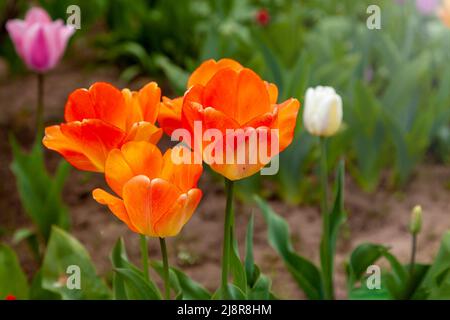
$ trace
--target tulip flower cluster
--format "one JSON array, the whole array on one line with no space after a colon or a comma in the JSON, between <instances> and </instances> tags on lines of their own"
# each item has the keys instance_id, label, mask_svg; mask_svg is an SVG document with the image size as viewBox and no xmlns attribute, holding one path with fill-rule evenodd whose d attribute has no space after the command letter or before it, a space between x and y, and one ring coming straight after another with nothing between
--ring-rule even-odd
<instances>
[{"instance_id":1,"label":"tulip flower cluster","mask_svg":"<svg viewBox=\"0 0 450 320\"><path fill-rule=\"evenodd\" d=\"M191 74L184 96L173 99L161 96L161 90L153 81L135 93L127 89L119 90L108 83L95 83L88 89L78 89L70 94L65 107L65 123L46 128L43 143L46 147L59 153L71 164L81 170L104 173L107 184L115 195L100 189L93 190L94 199L107 207L133 231L145 236L164 238L177 235L193 214L203 194L196 186L202 172L202 160L214 170L225 177L229 186L228 191L224 234L223 287L226 291L227 281L228 259L230 254L232 219L232 181L248 177L258 172L274 157L292 142L300 103L293 98L278 104L277 99L278 91L275 85L262 80L255 72L230 59L223 59L219 61L208 60ZM168 150L163 155L156 145L164 132L180 139L184 144ZM266 152L265 156L253 156L274 140L277 148ZM215 140L207 137L208 130L215 130ZM178 134L180 130L189 135L193 140ZM160 245L165 255L165 242ZM197 124L202 128L196 133ZM161 128L155 126L157 120Z\"/></svg>"}]
</instances>

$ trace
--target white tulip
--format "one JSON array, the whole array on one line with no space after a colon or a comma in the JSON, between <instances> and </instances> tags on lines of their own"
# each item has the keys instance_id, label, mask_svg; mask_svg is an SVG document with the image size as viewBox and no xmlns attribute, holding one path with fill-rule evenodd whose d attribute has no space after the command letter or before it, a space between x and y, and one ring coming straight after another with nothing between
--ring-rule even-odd
<instances>
[{"instance_id":1,"label":"white tulip","mask_svg":"<svg viewBox=\"0 0 450 320\"><path fill-rule=\"evenodd\" d=\"M304 110L303 115L303 122L308 132L313 135L326 137L334 135L339 130L342 120L343 115L342 104L342 100L332 87L327 87L319 86L315 88L309 88L306 93Z\"/></svg>"}]
</instances>

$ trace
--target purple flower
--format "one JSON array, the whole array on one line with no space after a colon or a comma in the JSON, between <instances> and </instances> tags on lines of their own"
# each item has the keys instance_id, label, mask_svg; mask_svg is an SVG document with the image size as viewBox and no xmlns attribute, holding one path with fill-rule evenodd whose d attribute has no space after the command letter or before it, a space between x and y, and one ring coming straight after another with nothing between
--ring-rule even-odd
<instances>
[{"instance_id":1,"label":"purple flower","mask_svg":"<svg viewBox=\"0 0 450 320\"><path fill-rule=\"evenodd\" d=\"M416 7L419 12L425 15L429 15L435 12L439 4L439 1L437 0L416 0Z\"/></svg>"},{"instance_id":2,"label":"purple flower","mask_svg":"<svg viewBox=\"0 0 450 320\"><path fill-rule=\"evenodd\" d=\"M68 40L76 30L71 26L65 26L61 20L52 21L46 11L40 8L33 8L28 11L24 20L14 19L7 22L6 27L15 47L16 51L25 63L29 69L38 72L45 72L55 67L61 58L65 50Z\"/></svg>"}]
</instances>

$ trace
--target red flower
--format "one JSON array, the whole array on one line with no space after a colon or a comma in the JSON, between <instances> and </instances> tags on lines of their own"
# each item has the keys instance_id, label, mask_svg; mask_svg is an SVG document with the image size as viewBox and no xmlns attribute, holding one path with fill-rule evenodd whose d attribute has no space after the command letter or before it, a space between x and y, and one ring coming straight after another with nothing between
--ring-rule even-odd
<instances>
[{"instance_id":1,"label":"red flower","mask_svg":"<svg viewBox=\"0 0 450 320\"><path fill-rule=\"evenodd\" d=\"M8 294L5 299L6 300L16 300L16 297L14 295Z\"/></svg>"},{"instance_id":2,"label":"red flower","mask_svg":"<svg viewBox=\"0 0 450 320\"><path fill-rule=\"evenodd\" d=\"M256 15L256 19L259 25L260 24L262 26L266 26L270 21L270 15L268 10L264 8L263 8L259 10L258 11Z\"/></svg>"}]
</instances>

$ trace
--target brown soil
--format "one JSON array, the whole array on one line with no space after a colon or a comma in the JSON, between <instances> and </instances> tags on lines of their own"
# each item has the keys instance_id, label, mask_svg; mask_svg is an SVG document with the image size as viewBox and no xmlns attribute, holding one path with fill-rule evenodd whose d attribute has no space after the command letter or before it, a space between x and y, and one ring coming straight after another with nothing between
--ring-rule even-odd
<instances>
[{"instance_id":1,"label":"brown soil","mask_svg":"<svg viewBox=\"0 0 450 320\"><path fill-rule=\"evenodd\" d=\"M392 246L392 250L404 263L409 259L410 239L406 228L412 206L420 203L424 209L424 219L423 230L419 236L418 261L430 262L436 254L442 234L450 228L450 208L448 184L450 180L450 167L423 165L417 169L416 175L403 192L393 193L387 190L380 190L373 194L363 193L348 176L345 188L346 195L345 204L349 217L342 233L337 250L336 267L337 298L346 298L343 263L353 248L360 243L370 241ZM222 185L206 174L201 178L200 187L204 192L204 197L196 213L178 237L169 241L170 261L181 268L193 278L212 290L218 287L220 280L220 262L223 215L225 202ZM0 226L5 232L0 236L0 240L10 243L13 232L18 228L32 226L20 206L13 175L9 168L11 153L7 140L8 131L15 133L23 144L29 145L32 139L33 117L36 80L32 75L0 81L0 174L3 178L0 187ZM138 264L139 258L138 236L130 231L102 206L98 205L89 194L92 189L104 185L102 176L73 170L63 195L71 211L73 235L83 243L91 254L100 274L107 274L110 270L109 254L118 236L124 236L130 257ZM237 208L236 226L239 244L244 244L245 227L251 213L255 212L255 259L262 269L272 279L275 293L281 298L303 298L302 294L267 241L266 226L258 210L252 206L240 204ZM54 123L62 120L65 99L70 92L76 88L88 86L95 81L109 81L120 86L117 71L110 68L87 71L79 66L63 65L48 76L45 89L47 123ZM317 262L320 233L320 216L317 206L290 206L276 200L270 202L274 209L289 222L293 242L299 252ZM14 246L26 271L30 274L36 267L26 246L20 243ZM157 240L150 240L150 251L152 258L160 258ZM49 166L53 167L60 156L49 152ZM142 79L137 83L132 83L131 88L137 88L148 79Z\"/></svg>"}]
</instances>

